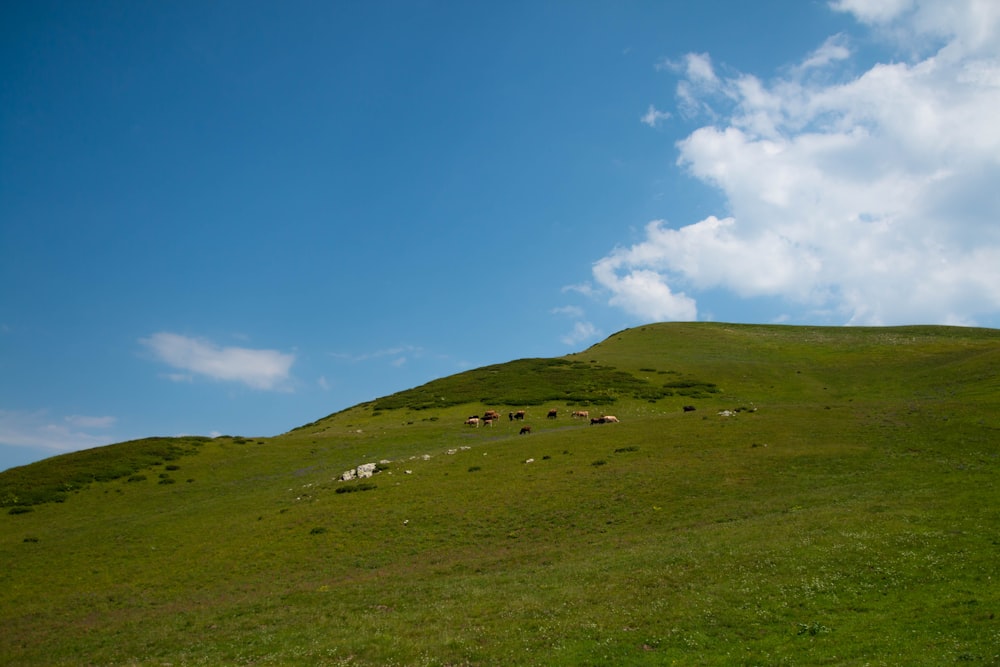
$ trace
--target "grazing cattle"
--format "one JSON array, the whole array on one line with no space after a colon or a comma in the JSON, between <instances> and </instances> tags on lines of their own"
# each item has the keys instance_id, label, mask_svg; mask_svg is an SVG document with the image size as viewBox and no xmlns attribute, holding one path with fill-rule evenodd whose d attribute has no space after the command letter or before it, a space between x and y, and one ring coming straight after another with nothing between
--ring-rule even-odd
<instances>
[{"instance_id":1,"label":"grazing cattle","mask_svg":"<svg viewBox=\"0 0 1000 667\"><path fill-rule=\"evenodd\" d=\"M531 426L523 426L520 430L519 435L530 434L532 429L531 430Z\"/></svg>"},{"instance_id":2,"label":"grazing cattle","mask_svg":"<svg viewBox=\"0 0 1000 667\"><path fill-rule=\"evenodd\" d=\"M687 405L683 406L683 411L686 412L692 412L696 410L696 407L691 405Z\"/></svg>"},{"instance_id":3,"label":"grazing cattle","mask_svg":"<svg viewBox=\"0 0 1000 667\"><path fill-rule=\"evenodd\" d=\"M571 416L574 418L585 418L583 419L589 418L589 411L574 411Z\"/></svg>"},{"instance_id":4,"label":"grazing cattle","mask_svg":"<svg viewBox=\"0 0 1000 667\"><path fill-rule=\"evenodd\" d=\"M521 420L525 419L526 414L524 410L520 410L513 413L509 413L509 420Z\"/></svg>"},{"instance_id":5,"label":"grazing cattle","mask_svg":"<svg viewBox=\"0 0 1000 667\"><path fill-rule=\"evenodd\" d=\"M557 418L557 410L555 409L551 409L548 411L547 418L549 419L553 419Z\"/></svg>"},{"instance_id":6,"label":"grazing cattle","mask_svg":"<svg viewBox=\"0 0 1000 667\"><path fill-rule=\"evenodd\" d=\"M591 418L590 423L592 424L619 423L620 420L615 416L604 416L597 418Z\"/></svg>"},{"instance_id":7,"label":"grazing cattle","mask_svg":"<svg viewBox=\"0 0 1000 667\"><path fill-rule=\"evenodd\" d=\"M490 410L486 411L483 416L483 419L487 419L494 420L499 419L500 415L496 410Z\"/></svg>"},{"instance_id":8,"label":"grazing cattle","mask_svg":"<svg viewBox=\"0 0 1000 667\"><path fill-rule=\"evenodd\" d=\"M478 428L480 424L480 420L478 416L474 416L467 419L465 422L466 425L473 426Z\"/></svg>"},{"instance_id":9,"label":"grazing cattle","mask_svg":"<svg viewBox=\"0 0 1000 667\"><path fill-rule=\"evenodd\" d=\"M485 426L493 427L495 419L496 418L488 417L482 419L482 424Z\"/></svg>"}]
</instances>

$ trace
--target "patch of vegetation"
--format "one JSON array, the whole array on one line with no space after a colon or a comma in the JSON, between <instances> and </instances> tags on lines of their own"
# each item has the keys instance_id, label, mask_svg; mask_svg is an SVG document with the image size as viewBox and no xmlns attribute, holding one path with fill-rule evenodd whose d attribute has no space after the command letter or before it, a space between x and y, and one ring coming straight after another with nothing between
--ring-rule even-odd
<instances>
[{"instance_id":1,"label":"patch of vegetation","mask_svg":"<svg viewBox=\"0 0 1000 667\"><path fill-rule=\"evenodd\" d=\"M534 406L555 402L581 406L608 406L623 398L657 399L672 395L674 391L653 384L647 380L611 366L590 363L574 362L563 358L549 359L530 358L476 369L434 381L418 387L379 399L373 404L376 411L406 408L417 410L446 407L477 401L485 405ZM698 383L700 387L715 387L707 383Z\"/></svg>"},{"instance_id":2,"label":"patch of vegetation","mask_svg":"<svg viewBox=\"0 0 1000 667\"><path fill-rule=\"evenodd\" d=\"M327 532L327 528L323 527L315 527L310 530L310 535L314 535L323 534Z\"/></svg>"},{"instance_id":3,"label":"patch of vegetation","mask_svg":"<svg viewBox=\"0 0 1000 667\"><path fill-rule=\"evenodd\" d=\"M201 437L183 437L179 438L148 438L60 455L34 463L0 472L0 506L31 505L64 501L69 494L95 483L130 477L140 470L195 453L209 439Z\"/></svg>"},{"instance_id":4,"label":"patch of vegetation","mask_svg":"<svg viewBox=\"0 0 1000 667\"><path fill-rule=\"evenodd\" d=\"M666 396L678 395L693 398L707 398L714 394L718 394L721 390L713 383L704 382L696 380L678 380L665 383L662 386Z\"/></svg>"},{"instance_id":5,"label":"patch of vegetation","mask_svg":"<svg viewBox=\"0 0 1000 667\"><path fill-rule=\"evenodd\" d=\"M368 491L378 488L375 484L367 482L362 482L354 484L338 486L335 492L339 494Z\"/></svg>"},{"instance_id":6,"label":"patch of vegetation","mask_svg":"<svg viewBox=\"0 0 1000 667\"><path fill-rule=\"evenodd\" d=\"M632 445L633 446L628 446L615 449L615 453L624 453L635 452L639 450L639 447Z\"/></svg>"},{"instance_id":7,"label":"patch of vegetation","mask_svg":"<svg viewBox=\"0 0 1000 667\"><path fill-rule=\"evenodd\" d=\"M15 515L28 513L33 511L33 507L21 506L15 506L10 508L8 514Z\"/></svg>"}]
</instances>

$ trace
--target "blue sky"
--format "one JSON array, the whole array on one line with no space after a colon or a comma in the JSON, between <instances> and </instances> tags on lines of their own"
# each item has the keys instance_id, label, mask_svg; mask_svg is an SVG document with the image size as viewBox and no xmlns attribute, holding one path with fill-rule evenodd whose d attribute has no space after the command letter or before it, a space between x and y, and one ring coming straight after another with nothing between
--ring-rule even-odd
<instances>
[{"instance_id":1,"label":"blue sky","mask_svg":"<svg viewBox=\"0 0 1000 667\"><path fill-rule=\"evenodd\" d=\"M34 0L0 6L0 469L68 451L153 435L275 435L352 405L483 364L578 351L623 328L653 321L692 320L838 325L935 323L1000 327L1000 46L1000 4L973 0L610 2L49 2Z\"/></svg>"}]
</instances>

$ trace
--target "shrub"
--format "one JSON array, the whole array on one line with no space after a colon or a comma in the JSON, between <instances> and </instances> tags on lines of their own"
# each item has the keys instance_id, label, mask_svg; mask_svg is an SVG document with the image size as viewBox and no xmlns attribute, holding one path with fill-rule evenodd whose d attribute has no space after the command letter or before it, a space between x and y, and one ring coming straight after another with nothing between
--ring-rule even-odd
<instances>
[{"instance_id":1,"label":"shrub","mask_svg":"<svg viewBox=\"0 0 1000 667\"><path fill-rule=\"evenodd\" d=\"M15 506L10 509L8 513L12 515L22 514L27 513L33 511L33 508L24 506Z\"/></svg>"},{"instance_id":2,"label":"shrub","mask_svg":"<svg viewBox=\"0 0 1000 667\"><path fill-rule=\"evenodd\" d=\"M175 479L167 477L167 478L162 479L157 483L166 485L167 484L173 484L177 481Z\"/></svg>"},{"instance_id":3,"label":"shrub","mask_svg":"<svg viewBox=\"0 0 1000 667\"><path fill-rule=\"evenodd\" d=\"M327 528L323 527L315 527L310 530L310 534L315 535L322 534L327 532Z\"/></svg>"},{"instance_id":4,"label":"shrub","mask_svg":"<svg viewBox=\"0 0 1000 667\"><path fill-rule=\"evenodd\" d=\"M603 460L597 460L591 463L591 465L597 467L602 466L607 464L607 461Z\"/></svg>"},{"instance_id":5,"label":"shrub","mask_svg":"<svg viewBox=\"0 0 1000 667\"><path fill-rule=\"evenodd\" d=\"M338 494L348 493L373 490L377 488L375 484L365 482L356 484L348 485L338 487L335 492Z\"/></svg>"},{"instance_id":6,"label":"shrub","mask_svg":"<svg viewBox=\"0 0 1000 667\"><path fill-rule=\"evenodd\" d=\"M635 452L639 450L639 446L628 446L624 447L615 449L615 453L620 453Z\"/></svg>"},{"instance_id":7,"label":"shrub","mask_svg":"<svg viewBox=\"0 0 1000 667\"><path fill-rule=\"evenodd\" d=\"M472 466L468 468L468 472L475 472L481 470L481 467L479 466Z\"/></svg>"},{"instance_id":8,"label":"shrub","mask_svg":"<svg viewBox=\"0 0 1000 667\"><path fill-rule=\"evenodd\" d=\"M146 475L140 474L135 474L137 475L132 475L127 478L126 482L137 482L144 481L147 479Z\"/></svg>"}]
</instances>

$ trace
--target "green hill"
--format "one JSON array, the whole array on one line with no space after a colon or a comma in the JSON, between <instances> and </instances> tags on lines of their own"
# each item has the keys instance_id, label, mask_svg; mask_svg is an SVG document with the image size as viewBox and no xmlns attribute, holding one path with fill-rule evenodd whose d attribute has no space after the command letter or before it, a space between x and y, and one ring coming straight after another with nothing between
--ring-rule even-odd
<instances>
[{"instance_id":1,"label":"green hill","mask_svg":"<svg viewBox=\"0 0 1000 667\"><path fill-rule=\"evenodd\" d=\"M0 473L0 665L1000 665L1000 331L949 327L833 328L671 323L626 330L580 353L556 359L525 359L468 371L342 411L276 437L152 438L61 456ZM464 420L491 408L504 415L493 427L466 427ZM343 472L366 463L379 464L372 478L340 482ZM619 416L620 423L600 424L569 416L575 410ZM506 416L523 408L524 423Z\"/></svg>"}]
</instances>

